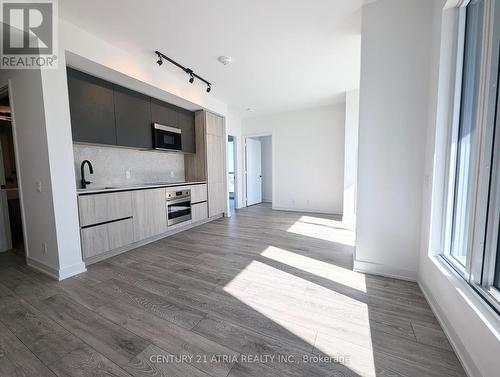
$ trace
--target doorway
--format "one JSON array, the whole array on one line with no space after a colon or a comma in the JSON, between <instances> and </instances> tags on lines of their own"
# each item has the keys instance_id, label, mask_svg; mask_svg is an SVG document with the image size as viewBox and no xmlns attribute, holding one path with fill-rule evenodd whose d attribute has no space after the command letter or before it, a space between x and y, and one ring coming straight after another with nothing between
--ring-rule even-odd
<instances>
[{"instance_id":1,"label":"doorway","mask_svg":"<svg viewBox=\"0 0 500 377\"><path fill-rule=\"evenodd\" d=\"M24 254L25 252L23 236L22 215L18 182L18 177L12 120L11 109L7 88L0 91L0 252L11 250L17 253Z\"/></svg>"},{"instance_id":2,"label":"doorway","mask_svg":"<svg viewBox=\"0 0 500 377\"><path fill-rule=\"evenodd\" d=\"M272 163L272 136L268 135L264 136L246 137L246 205L249 206L262 203L272 203L273 194Z\"/></svg>"},{"instance_id":3,"label":"doorway","mask_svg":"<svg viewBox=\"0 0 500 377\"><path fill-rule=\"evenodd\" d=\"M236 203L237 195L236 197L237 188L236 169L237 171L236 152L236 139L233 135L228 135L227 152L227 158L228 176L227 180L228 184L229 202L229 213L232 214L236 211Z\"/></svg>"}]
</instances>

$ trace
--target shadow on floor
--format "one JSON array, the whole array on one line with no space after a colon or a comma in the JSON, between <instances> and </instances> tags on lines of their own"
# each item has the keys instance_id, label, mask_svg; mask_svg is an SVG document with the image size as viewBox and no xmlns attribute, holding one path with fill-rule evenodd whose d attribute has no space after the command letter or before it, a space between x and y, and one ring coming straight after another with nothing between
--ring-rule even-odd
<instances>
[{"instance_id":1,"label":"shadow on floor","mask_svg":"<svg viewBox=\"0 0 500 377\"><path fill-rule=\"evenodd\" d=\"M466 376L416 283L361 274L351 271L355 235L334 216L275 211L264 205L239 210L232 218L218 220L161 240L89 267L88 272L59 284L24 267L15 257L0 259L0 323L11 331L50 372L73 375L83 366L89 373L138 376L147 375L201 376L207 374L215 377L264 376ZM53 354L47 355L39 345L50 342L58 347Z\"/></svg>"}]
</instances>

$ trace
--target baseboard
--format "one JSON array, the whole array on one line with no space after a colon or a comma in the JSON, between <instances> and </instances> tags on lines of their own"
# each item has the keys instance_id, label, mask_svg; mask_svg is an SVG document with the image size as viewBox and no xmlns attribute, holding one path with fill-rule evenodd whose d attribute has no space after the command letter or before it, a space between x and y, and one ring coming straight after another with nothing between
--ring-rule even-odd
<instances>
[{"instance_id":1,"label":"baseboard","mask_svg":"<svg viewBox=\"0 0 500 377\"><path fill-rule=\"evenodd\" d=\"M85 263L81 262L71 266L69 266L59 270L59 274L58 278L60 281L66 279L84 272L86 272L86 268Z\"/></svg>"},{"instance_id":2,"label":"baseboard","mask_svg":"<svg viewBox=\"0 0 500 377\"><path fill-rule=\"evenodd\" d=\"M26 258L27 265L31 268L40 272L56 280L59 280L59 275L58 270L46 265L45 264L34 259L29 257Z\"/></svg>"},{"instance_id":3,"label":"baseboard","mask_svg":"<svg viewBox=\"0 0 500 377\"><path fill-rule=\"evenodd\" d=\"M376 263L357 260L355 258L353 271L364 273L405 280L415 282L417 281L417 272L411 270L401 269L385 265Z\"/></svg>"},{"instance_id":4,"label":"baseboard","mask_svg":"<svg viewBox=\"0 0 500 377\"><path fill-rule=\"evenodd\" d=\"M469 356L469 354L453 328L449 323L445 314L438 303L434 299L432 295L425 285L419 281L418 284L431 309L438 321L464 369L468 377L480 377L481 374L473 361Z\"/></svg>"},{"instance_id":5,"label":"baseboard","mask_svg":"<svg viewBox=\"0 0 500 377\"><path fill-rule=\"evenodd\" d=\"M294 208L278 207L273 205L272 208L274 210L296 212L316 214L334 215L338 216L342 216L342 211L334 211L322 210L312 209Z\"/></svg>"},{"instance_id":6,"label":"baseboard","mask_svg":"<svg viewBox=\"0 0 500 377\"><path fill-rule=\"evenodd\" d=\"M78 274L85 272L86 270L85 264L82 262L59 270L49 266L32 258L26 257L27 265L31 268L36 270L56 280L60 281Z\"/></svg>"}]
</instances>

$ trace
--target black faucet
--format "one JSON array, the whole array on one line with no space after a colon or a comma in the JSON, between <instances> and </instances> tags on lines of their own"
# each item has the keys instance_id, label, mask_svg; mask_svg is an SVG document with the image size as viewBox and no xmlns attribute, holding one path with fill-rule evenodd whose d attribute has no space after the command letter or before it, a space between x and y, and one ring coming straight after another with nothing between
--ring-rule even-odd
<instances>
[{"instance_id":1,"label":"black faucet","mask_svg":"<svg viewBox=\"0 0 500 377\"><path fill-rule=\"evenodd\" d=\"M93 174L93 167L90 161L88 160L84 160L81 164L81 188L84 189L85 189L87 185L91 183L90 181L86 181L85 176L84 170L85 164L88 164L90 174Z\"/></svg>"}]
</instances>

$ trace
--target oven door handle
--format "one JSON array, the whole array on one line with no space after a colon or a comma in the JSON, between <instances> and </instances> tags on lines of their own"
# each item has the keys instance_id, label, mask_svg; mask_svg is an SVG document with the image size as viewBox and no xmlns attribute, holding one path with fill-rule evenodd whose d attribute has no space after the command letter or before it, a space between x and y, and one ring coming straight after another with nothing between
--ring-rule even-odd
<instances>
[{"instance_id":1,"label":"oven door handle","mask_svg":"<svg viewBox=\"0 0 500 377\"><path fill-rule=\"evenodd\" d=\"M182 197L184 198L168 199L166 201L167 205L177 204L178 203L189 202L190 206L191 204L191 198L189 197Z\"/></svg>"}]
</instances>

